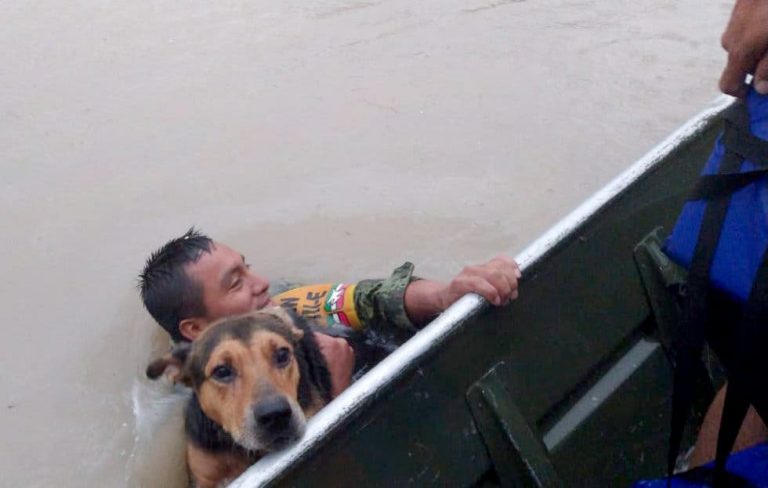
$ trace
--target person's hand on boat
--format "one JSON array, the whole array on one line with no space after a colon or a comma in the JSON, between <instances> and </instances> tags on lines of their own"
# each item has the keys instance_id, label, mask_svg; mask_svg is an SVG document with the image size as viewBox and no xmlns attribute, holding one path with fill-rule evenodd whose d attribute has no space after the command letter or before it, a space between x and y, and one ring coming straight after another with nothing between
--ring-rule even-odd
<instances>
[{"instance_id":1,"label":"person's hand on boat","mask_svg":"<svg viewBox=\"0 0 768 488\"><path fill-rule=\"evenodd\" d=\"M728 59L726 67L722 74L719 85L722 92L739 97L744 97L747 92L746 78L748 74L754 74L754 86L757 93L768 94L768 0L737 0L727 27L721 39L723 48L728 52Z\"/></svg>"},{"instance_id":2,"label":"person's hand on boat","mask_svg":"<svg viewBox=\"0 0 768 488\"><path fill-rule=\"evenodd\" d=\"M518 297L518 280L521 276L521 272L517 263L508 256L501 255L485 263L478 265L465 267L442 291L441 296L443 309L448 307L465 294L473 292L479 294L492 304L498 306L505 305Z\"/></svg>"},{"instance_id":3,"label":"person's hand on boat","mask_svg":"<svg viewBox=\"0 0 768 488\"><path fill-rule=\"evenodd\" d=\"M483 264L471 266L467 266L448 284L425 280L414 281L406 289L404 300L405 306L409 316L414 323L422 324L430 320L443 311L464 295L470 293L477 293L492 304L498 306L505 305L518 297L518 280L521 276L521 272L517 263L508 256L501 255Z\"/></svg>"},{"instance_id":4,"label":"person's hand on boat","mask_svg":"<svg viewBox=\"0 0 768 488\"><path fill-rule=\"evenodd\" d=\"M318 333L315 336L318 346L326 361L329 373L330 373L332 386L331 393L334 398L347 388L351 383L355 360L354 352L352 348L345 339Z\"/></svg>"}]
</instances>

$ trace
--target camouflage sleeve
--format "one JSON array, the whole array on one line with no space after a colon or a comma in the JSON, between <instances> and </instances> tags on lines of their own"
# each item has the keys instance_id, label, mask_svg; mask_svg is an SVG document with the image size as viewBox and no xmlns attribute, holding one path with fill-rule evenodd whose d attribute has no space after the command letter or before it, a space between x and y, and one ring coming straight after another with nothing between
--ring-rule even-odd
<instances>
[{"instance_id":1,"label":"camouflage sleeve","mask_svg":"<svg viewBox=\"0 0 768 488\"><path fill-rule=\"evenodd\" d=\"M418 330L407 315L404 304L404 298L405 290L409 283L418 278L413 277L414 264L407 262L394 270L389 278L382 280L365 280L358 282L354 292L355 307L360 321L364 328L372 327L382 329L393 327L411 332Z\"/></svg>"},{"instance_id":2,"label":"camouflage sleeve","mask_svg":"<svg viewBox=\"0 0 768 488\"><path fill-rule=\"evenodd\" d=\"M298 286L273 287L280 293L273 296L275 303L289 309L319 325L344 325L358 330L372 328L382 331L398 331L414 332L416 328L407 316L404 305L405 289L411 281L418 279L412 276L414 267L412 263L408 262L395 269L389 278L381 280L364 280L357 283L332 283Z\"/></svg>"}]
</instances>

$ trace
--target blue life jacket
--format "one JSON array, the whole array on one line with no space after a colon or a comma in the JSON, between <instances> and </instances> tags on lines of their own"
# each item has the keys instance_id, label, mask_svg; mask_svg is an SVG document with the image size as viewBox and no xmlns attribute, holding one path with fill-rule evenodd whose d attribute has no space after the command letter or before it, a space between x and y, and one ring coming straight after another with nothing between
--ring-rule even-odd
<instances>
[{"instance_id":1,"label":"blue life jacket","mask_svg":"<svg viewBox=\"0 0 768 488\"><path fill-rule=\"evenodd\" d=\"M668 474L672 473L681 443L685 424L690 412L696 383L708 378L701 360L704 343L708 342L726 368L729 381L718 438L716 468L720 482L726 475L725 464L749 406L753 405L764 420L768 420L768 361L765 354L768 342L768 96L761 96L751 88L745 100L734 103L724 114L725 128L714 149L665 246L665 251L672 259L688 269L687 292L682 295L682 315L679 333L673 349L674 377ZM720 323L713 323L718 302L714 297L713 289L722 292L739 306Z\"/></svg>"},{"instance_id":2,"label":"blue life jacket","mask_svg":"<svg viewBox=\"0 0 768 488\"><path fill-rule=\"evenodd\" d=\"M710 268L709 279L713 285L742 302L748 300L759 267L768 245L768 182L766 175L755 179L733 193ZM672 260L689 269L698 240L707 200L702 199L686 202L676 224L665 246L665 252ZM768 98L750 90L746 103L749 119L748 124L752 135L768 141ZM704 168L702 175L714 175L719 172L725 151L724 135L717 140L714 150ZM747 174L765 167L750 159L748 155L742 154L745 158L738 172ZM768 160L768 154L761 154L763 160ZM740 121L729 120L732 126Z\"/></svg>"}]
</instances>

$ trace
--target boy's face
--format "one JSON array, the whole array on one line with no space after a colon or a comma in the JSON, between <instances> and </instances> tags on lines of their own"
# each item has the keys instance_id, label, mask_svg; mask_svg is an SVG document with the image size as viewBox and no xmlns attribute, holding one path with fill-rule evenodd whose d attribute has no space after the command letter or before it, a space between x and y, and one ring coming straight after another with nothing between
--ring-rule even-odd
<instances>
[{"instance_id":1,"label":"boy's face","mask_svg":"<svg viewBox=\"0 0 768 488\"><path fill-rule=\"evenodd\" d=\"M243 256L227 246L217 242L212 245L211 253L203 253L198 261L187 266L186 270L191 279L195 280L202 288L203 302L207 313L205 317L200 317L193 319L200 324L201 329L198 333L214 321L224 317L245 313L260 309L272 303L268 290L270 282L265 278L251 271ZM187 335L184 331L182 326L182 334Z\"/></svg>"}]
</instances>

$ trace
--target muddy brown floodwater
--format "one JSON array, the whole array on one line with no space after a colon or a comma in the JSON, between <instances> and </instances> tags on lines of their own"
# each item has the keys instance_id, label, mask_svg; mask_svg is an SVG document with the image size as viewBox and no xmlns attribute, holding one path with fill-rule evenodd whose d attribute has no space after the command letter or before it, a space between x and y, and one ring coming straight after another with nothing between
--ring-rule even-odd
<instances>
[{"instance_id":1,"label":"muddy brown floodwater","mask_svg":"<svg viewBox=\"0 0 768 488\"><path fill-rule=\"evenodd\" d=\"M245 253L261 272L275 278L327 281L382 276L406 259L416 262L418 275L446 279L468 262L481 261L503 250L514 254L714 98L724 56L718 44L732 1L592 0L387 0L136 1L0 2L0 197L2 336L0 395L1 485L32 487L130 486L167 487L183 485L177 396L143 383L140 376L151 352L163 348L163 338L139 303L135 280L149 251L194 224Z\"/></svg>"}]
</instances>

